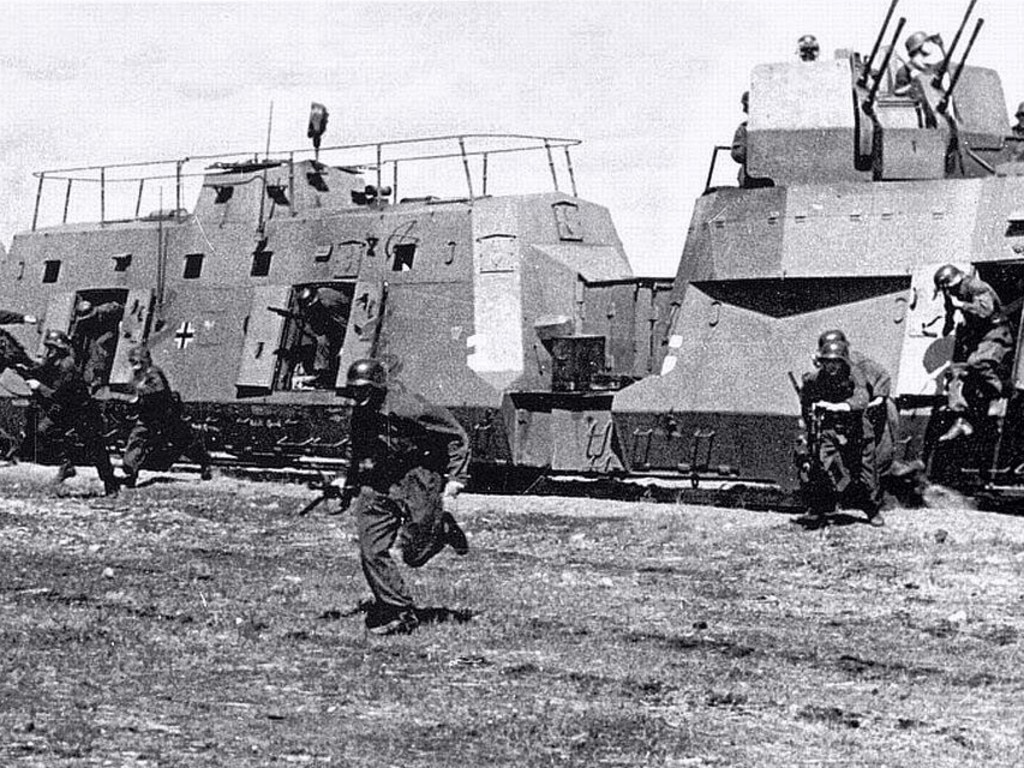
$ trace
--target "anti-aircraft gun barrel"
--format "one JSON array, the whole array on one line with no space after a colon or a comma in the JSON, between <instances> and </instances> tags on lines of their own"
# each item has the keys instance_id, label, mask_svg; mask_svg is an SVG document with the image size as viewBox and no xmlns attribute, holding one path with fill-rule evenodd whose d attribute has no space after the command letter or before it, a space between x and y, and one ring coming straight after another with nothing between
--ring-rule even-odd
<instances>
[{"instance_id":1,"label":"anti-aircraft gun barrel","mask_svg":"<svg viewBox=\"0 0 1024 768\"><path fill-rule=\"evenodd\" d=\"M948 89L947 89L937 107L939 112L945 112L948 106L960 77L964 70L967 58L968 58L975 41L984 23L984 19L979 19L976 24L968 43L963 57L957 69L953 75Z\"/></svg>"},{"instance_id":2,"label":"anti-aircraft gun barrel","mask_svg":"<svg viewBox=\"0 0 1024 768\"><path fill-rule=\"evenodd\" d=\"M953 54L959 42L961 36L975 5L978 0L971 0L964 16L949 49L937 70L933 82L934 88L941 88L941 82L943 77L947 72L951 63Z\"/></svg>"},{"instance_id":3,"label":"anti-aircraft gun barrel","mask_svg":"<svg viewBox=\"0 0 1024 768\"><path fill-rule=\"evenodd\" d=\"M870 76L872 65L880 47L892 16L900 0L892 0L882 26L877 37L871 52L865 64L860 78L857 84L862 88L866 86L868 77ZM877 77L881 78L882 69Z\"/></svg>"},{"instance_id":4,"label":"anti-aircraft gun barrel","mask_svg":"<svg viewBox=\"0 0 1024 768\"><path fill-rule=\"evenodd\" d=\"M878 77L874 80L872 87L864 103L864 108L866 112L871 113L877 93L883 78L883 73L887 71L890 62L897 42L901 34L906 21L906 17L900 17L893 37L892 42L887 51L881 66Z\"/></svg>"}]
</instances>

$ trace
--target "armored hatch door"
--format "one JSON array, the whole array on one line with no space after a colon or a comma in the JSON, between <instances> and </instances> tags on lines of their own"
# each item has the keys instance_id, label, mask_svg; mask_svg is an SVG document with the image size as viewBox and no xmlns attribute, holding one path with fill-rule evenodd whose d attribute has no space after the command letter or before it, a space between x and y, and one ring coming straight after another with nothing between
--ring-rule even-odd
<instances>
[{"instance_id":1,"label":"armored hatch door","mask_svg":"<svg viewBox=\"0 0 1024 768\"><path fill-rule=\"evenodd\" d=\"M76 304L77 293L72 291L58 293L52 296L49 300L42 328L42 335L39 343L38 354L42 356L45 350L43 343L48 332L52 330L68 333Z\"/></svg>"},{"instance_id":2,"label":"armored hatch door","mask_svg":"<svg viewBox=\"0 0 1024 768\"><path fill-rule=\"evenodd\" d=\"M387 291L387 283L380 280L367 280L356 283L351 310L341 351L336 386L340 387L344 386L348 368L358 359L375 356L383 323Z\"/></svg>"},{"instance_id":3,"label":"armored hatch door","mask_svg":"<svg viewBox=\"0 0 1024 768\"><path fill-rule=\"evenodd\" d=\"M256 388L272 390L286 318L270 308L288 310L290 306L289 301L292 289L289 285L256 286L246 325L246 331L236 386L240 388Z\"/></svg>"},{"instance_id":4,"label":"armored hatch door","mask_svg":"<svg viewBox=\"0 0 1024 768\"><path fill-rule=\"evenodd\" d=\"M129 290L121 322L112 367L108 381L110 385L131 383L132 371L128 361L128 353L131 348L147 339L154 298L154 290L150 288Z\"/></svg>"},{"instance_id":5,"label":"armored hatch door","mask_svg":"<svg viewBox=\"0 0 1024 768\"><path fill-rule=\"evenodd\" d=\"M943 295L935 295L934 274L946 262L917 267L913 274L904 317L904 335L895 390L895 395L934 395L942 392L941 378L952 356L954 341L953 335L943 337L942 332L945 321L945 311ZM974 272L970 265L957 265L966 273Z\"/></svg>"}]
</instances>

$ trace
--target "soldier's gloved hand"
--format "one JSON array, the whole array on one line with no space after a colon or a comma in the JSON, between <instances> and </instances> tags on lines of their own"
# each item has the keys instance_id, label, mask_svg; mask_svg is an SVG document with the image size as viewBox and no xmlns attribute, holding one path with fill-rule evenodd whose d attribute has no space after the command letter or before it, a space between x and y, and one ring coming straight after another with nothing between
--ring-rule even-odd
<instances>
[{"instance_id":1,"label":"soldier's gloved hand","mask_svg":"<svg viewBox=\"0 0 1024 768\"><path fill-rule=\"evenodd\" d=\"M828 401L818 401L813 407L832 412L846 412L851 410L849 404L845 402L835 403Z\"/></svg>"},{"instance_id":2,"label":"soldier's gloved hand","mask_svg":"<svg viewBox=\"0 0 1024 768\"><path fill-rule=\"evenodd\" d=\"M446 498L454 499L461 493L465 486L464 483L457 480L448 480L443 492L443 496Z\"/></svg>"}]
</instances>

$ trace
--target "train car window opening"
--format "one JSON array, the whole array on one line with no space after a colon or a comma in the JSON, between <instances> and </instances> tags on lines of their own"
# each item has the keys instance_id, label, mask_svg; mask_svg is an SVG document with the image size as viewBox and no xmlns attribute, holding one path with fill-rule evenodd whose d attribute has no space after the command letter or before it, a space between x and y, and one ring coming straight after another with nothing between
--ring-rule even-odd
<instances>
[{"instance_id":1,"label":"train car window opening","mask_svg":"<svg viewBox=\"0 0 1024 768\"><path fill-rule=\"evenodd\" d=\"M202 273L202 267L204 258L204 254L201 253L185 254L185 259L183 275L183 279L198 279Z\"/></svg>"},{"instance_id":2,"label":"train car window opening","mask_svg":"<svg viewBox=\"0 0 1024 768\"><path fill-rule=\"evenodd\" d=\"M404 243L393 246L393 256L392 271L399 272L412 270L417 245L414 243Z\"/></svg>"},{"instance_id":3,"label":"train car window opening","mask_svg":"<svg viewBox=\"0 0 1024 768\"><path fill-rule=\"evenodd\" d=\"M42 283L56 283L59 277L61 265L61 260L46 260L44 263L44 267L42 279Z\"/></svg>"},{"instance_id":4,"label":"train car window opening","mask_svg":"<svg viewBox=\"0 0 1024 768\"><path fill-rule=\"evenodd\" d=\"M275 204L290 206L290 202L287 196L285 187L280 185L268 185L266 189L267 194Z\"/></svg>"},{"instance_id":5,"label":"train car window opening","mask_svg":"<svg viewBox=\"0 0 1024 768\"><path fill-rule=\"evenodd\" d=\"M225 185L223 186L215 186L215 195L214 204L223 204L227 202L232 198L234 191L234 186Z\"/></svg>"},{"instance_id":6,"label":"train car window opening","mask_svg":"<svg viewBox=\"0 0 1024 768\"><path fill-rule=\"evenodd\" d=\"M269 275L273 251L258 250L253 254L253 258L250 275L254 277L265 277Z\"/></svg>"},{"instance_id":7,"label":"train car window opening","mask_svg":"<svg viewBox=\"0 0 1024 768\"><path fill-rule=\"evenodd\" d=\"M293 285L286 312L282 313L272 310L284 318L280 348L278 352L279 363L273 389L283 391L333 390L338 376L340 354L348 332L356 287L354 282L332 282L328 283ZM313 303L309 302L310 292L317 297Z\"/></svg>"}]
</instances>

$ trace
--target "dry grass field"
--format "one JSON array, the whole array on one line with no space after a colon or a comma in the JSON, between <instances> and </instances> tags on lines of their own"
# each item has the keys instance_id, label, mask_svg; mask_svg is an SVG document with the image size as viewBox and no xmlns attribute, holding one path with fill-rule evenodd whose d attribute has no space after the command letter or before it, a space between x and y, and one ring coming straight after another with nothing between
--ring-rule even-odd
<instances>
[{"instance_id":1,"label":"dry grass field","mask_svg":"<svg viewBox=\"0 0 1024 768\"><path fill-rule=\"evenodd\" d=\"M98 481L85 471L58 494L45 486L52 469L24 465L0 469L0 766L811 766L1024 766L1024 518L974 510L952 497L933 494L933 508L888 511L888 527L875 530L851 516L819 530L806 530L782 513L552 497L464 496L458 504L473 550L463 559L448 551L408 577L429 622L409 637L381 638L366 634L356 606L366 593L347 515L293 517L311 495L303 486L254 483L223 477L201 484L193 475L144 475L144 487L103 500Z\"/></svg>"}]
</instances>

